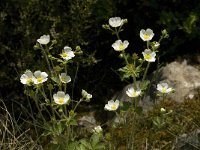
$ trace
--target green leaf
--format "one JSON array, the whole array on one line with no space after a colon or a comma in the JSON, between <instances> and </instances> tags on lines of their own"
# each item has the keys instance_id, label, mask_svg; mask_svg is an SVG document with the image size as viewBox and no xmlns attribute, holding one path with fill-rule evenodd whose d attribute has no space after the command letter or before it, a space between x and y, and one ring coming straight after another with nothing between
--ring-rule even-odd
<instances>
[{"instance_id":1,"label":"green leaf","mask_svg":"<svg viewBox=\"0 0 200 150\"><path fill-rule=\"evenodd\" d=\"M70 125L77 126L78 124L76 120L77 119L72 118L68 121L70 122L67 122L67 125Z\"/></svg>"},{"instance_id":2,"label":"green leaf","mask_svg":"<svg viewBox=\"0 0 200 150\"><path fill-rule=\"evenodd\" d=\"M142 82L141 85L141 89L144 91L147 89L150 83L150 80L146 80Z\"/></svg>"},{"instance_id":3,"label":"green leaf","mask_svg":"<svg viewBox=\"0 0 200 150\"><path fill-rule=\"evenodd\" d=\"M52 80L58 84L60 84L60 81L58 77L51 77Z\"/></svg>"},{"instance_id":4,"label":"green leaf","mask_svg":"<svg viewBox=\"0 0 200 150\"><path fill-rule=\"evenodd\" d=\"M80 145L80 147L76 150L88 150L84 145Z\"/></svg>"},{"instance_id":5,"label":"green leaf","mask_svg":"<svg viewBox=\"0 0 200 150\"><path fill-rule=\"evenodd\" d=\"M153 118L153 123L156 127L161 128L162 125L161 118L157 116Z\"/></svg>"},{"instance_id":6,"label":"green leaf","mask_svg":"<svg viewBox=\"0 0 200 150\"><path fill-rule=\"evenodd\" d=\"M102 143L98 143L95 147L96 150L106 149L105 148L105 144L101 142Z\"/></svg>"},{"instance_id":7,"label":"green leaf","mask_svg":"<svg viewBox=\"0 0 200 150\"><path fill-rule=\"evenodd\" d=\"M66 150L79 150L77 149L79 142L77 141L73 141L75 142L71 142L68 146Z\"/></svg>"},{"instance_id":8,"label":"green leaf","mask_svg":"<svg viewBox=\"0 0 200 150\"><path fill-rule=\"evenodd\" d=\"M89 142L88 143L85 139L81 139L83 140L80 140L80 143L86 148L92 149L92 148Z\"/></svg>"},{"instance_id":9,"label":"green leaf","mask_svg":"<svg viewBox=\"0 0 200 150\"><path fill-rule=\"evenodd\" d=\"M69 115L70 117L74 118L76 115L76 113L72 110L70 110Z\"/></svg>"},{"instance_id":10,"label":"green leaf","mask_svg":"<svg viewBox=\"0 0 200 150\"><path fill-rule=\"evenodd\" d=\"M64 131L62 124L60 123L57 124L57 129L58 133L62 133L63 129Z\"/></svg>"},{"instance_id":11,"label":"green leaf","mask_svg":"<svg viewBox=\"0 0 200 150\"><path fill-rule=\"evenodd\" d=\"M99 134L95 134L95 132L91 137L90 141L91 141L92 148L93 148L98 144L100 139L99 138Z\"/></svg>"},{"instance_id":12,"label":"green leaf","mask_svg":"<svg viewBox=\"0 0 200 150\"><path fill-rule=\"evenodd\" d=\"M121 110L126 111L131 107L131 102L125 101L124 101L122 106L121 109Z\"/></svg>"},{"instance_id":13,"label":"green leaf","mask_svg":"<svg viewBox=\"0 0 200 150\"><path fill-rule=\"evenodd\" d=\"M135 112L138 114L142 114L143 110L143 108L139 106L137 108L136 106Z\"/></svg>"},{"instance_id":14,"label":"green leaf","mask_svg":"<svg viewBox=\"0 0 200 150\"><path fill-rule=\"evenodd\" d=\"M134 77L139 77L140 73L142 70L142 69L141 65L140 65L136 67L132 64L129 64L117 70L120 72L121 72L122 78L122 80L127 78Z\"/></svg>"}]
</instances>

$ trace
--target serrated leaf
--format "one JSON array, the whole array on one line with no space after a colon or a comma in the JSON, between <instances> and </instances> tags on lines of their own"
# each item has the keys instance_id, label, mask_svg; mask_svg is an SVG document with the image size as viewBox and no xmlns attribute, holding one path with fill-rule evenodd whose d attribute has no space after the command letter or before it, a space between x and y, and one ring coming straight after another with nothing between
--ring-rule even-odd
<instances>
[{"instance_id":1,"label":"serrated leaf","mask_svg":"<svg viewBox=\"0 0 200 150\"><path fill-rule=\"evenodd\" d=\"M77 119L70 119L70 121L66 124L70 125L77 126L78 124L76 120Z\"/></svg>"},{"instance_id":2,"label":"serrated leaf","mask_svg":"<svg viewBox=\"0 0 200 150\"><path fill-rule=\"evenodd\" d=\"M140 73L142 70L141 66L140 65L136 67L132 64L129 64L123 67L118 69L118 71L120 71L122 75L122 79L124 79L132 77L139 77Z\"/></svg>"},{"instance_id":3,"label":"serrated leaf","mask_svg":"<svg viewBox=\"0 0 200 150\"><path fill-rule=\"evenodd\" d=\"M76 115L76 113L72 110L70 110L69 115L70 117L74 118Z\"/></svg>"},{"instance_id":4,"label":"serrated leaf","mask_svg":"<svg viewBox=\"0 0 200 150\"><path fill-rule=\"evenodd\" d=\"M150 81L148 80L144 80L141 84L141 88L144 92L148 87L148 86L150 83Z\"/></svg>"},{"instance_id":5,"label":"serrated leaf","mask_svg":"<svg viewBox=\"0 0 200 150\"><path fill-rule=\"evenodd\" d=\"M79 142L75 141L76 142L71 142L68 146L66 150L77 150L77 145L78 147Z\"/></svg>"},{"instance_id":6,"label":"serrated leaf","mask_svg":"<svg viewBox=\"0 0 200 150\"><path fill-rule=\"evenodd\" d=\"M89 150L83 145L79 145L81 146L77 149L80 150Z\"/></svg>"},{"instance_id":7,"label":"serrated leaf","mask_svg":"<svg viewBox=\"0 0 200 150\"><path fill-rule=\"evenodd\" d=\"M83 146L87 148L92 149L91 144L90 146L90 142L89 144L85 139L81 139L83 140L80 140L80 142Z\"/></svg>"}]
</instances>

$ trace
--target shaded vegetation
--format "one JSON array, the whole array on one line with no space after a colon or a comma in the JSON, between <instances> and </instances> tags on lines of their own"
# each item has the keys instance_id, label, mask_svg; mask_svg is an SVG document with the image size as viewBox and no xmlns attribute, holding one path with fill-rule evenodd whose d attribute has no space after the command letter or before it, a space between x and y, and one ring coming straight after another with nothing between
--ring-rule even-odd
<instances>
[{"instance_id":1,"label":"shaded vegetation","mask_svg":"<svg viewBox=\"0 0 200 150\"><path fill-rule=\"evenodd\" d=\"M198 1L164 0L140 0L134 3L130 0L59 0L1 0L0 5L0 99L2 98L6 106L0 109L1 116L0 133L5 137L0 140L6 143L16 143L12 148L25 149L29 147L37 149L42 148L36 144L48 145L48 139L43 139L43 143L37 141L42 128L38 129L33 123L38 116L35 104L27 98L23 92L23 87L19 80L20 76L26 69L37 70L47 70L47 66L43 61L42 53L34 48L37 39L44 34L50 34L52 39L57 43L51 53L58 56L58 51L62 50L65 45L70 46L74 50L80 49L84 52L84 56L76 58L75 63L68 66L68 71L72 79L73 84L69 88L74 98L79 97L81 89L85 89L93 95L93 101L90 103L102 105L126 84L130 82L129 80L121 82L117 71L116 70L121 67L122 61L117 58L117 54L113 51L111 45L116 39L110 36L108 32L102 29L102 25L111 17L116 16L129 19L122 36L131 43L127 53L136 52L141 55L142 42L139 38L138 34L141 28L152 28L157 33L164 29L169 32L170 38L162 43L160 54L161 54L161 62L168 62L180 55L199 51L199 46L200 28L199 24L200 4ZM136 149L144 149L146 142L153 148L157 148L170 149L178 135L192 131L199 127L199 109L200 109L199 99L192 101L185 101L182 105L171 101L164 101L152 111L141 116L136 116L137 123L134 125L137 130L135 136L135 145ZM127 132L131 127L129 123L125 128L120 126L116 128L107 135L107 140L117 145L125 145ZM162 117L160 110L161 106L169 110L174 110L165 119L166 122L156 127L152 120ZM92 138L83 142L89 143L94 140ZM88 107L88 104L83 104L82 107ZM25 139L21 139L21 135L25 135ZM20 129L22 125L24 132ZM149 69L154 70L155 66ZM40 132L35 135L35 131ZM27 141L27 145L22 145ZM6 133L2 133L3 129ZM102 142L101 138L98 142ZM32 111L30 116L29 111ZM54 68L59 70L61 68Z\"/></svg>"}]
</instances>

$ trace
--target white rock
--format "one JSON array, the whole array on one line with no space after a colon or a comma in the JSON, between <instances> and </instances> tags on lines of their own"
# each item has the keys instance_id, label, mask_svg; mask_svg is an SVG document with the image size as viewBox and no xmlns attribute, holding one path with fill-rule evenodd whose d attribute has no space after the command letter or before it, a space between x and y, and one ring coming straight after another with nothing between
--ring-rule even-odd
<instances>
[{"instance_id":1,"label":"white rock","mask_svg":"<svg viewBox=\"0 0 200 150\"><path fill-rule=\"evenodd\" d=\"M196 91L200 86L200 70L199 70L193 66L189 65L185 59L183 62L178 62L176 61L172 62L161 68L156 72L156 71L151 75L147 78L150 80L154 77L157 76L157 77L153 82L148 91L147 94L140 104L143 108L143 110L147 110L151 109L153 105L156 98L156 92L157 92L156 88L156 84L160 82L165 82L169 84L169 86L174 88L176 92L168 94L169 98L177 102L183 102L185 98L191 97L190 93L195 93L195 89ZM129 84L121 91L115 94L112 99L117 99L121 101L129 101L132 99L126 95L126 90L127 92L128 88L133 87L133 84ZM137 85L139 85L140 81L139 82L138 80Z\"/></svg>"}]
</instances>

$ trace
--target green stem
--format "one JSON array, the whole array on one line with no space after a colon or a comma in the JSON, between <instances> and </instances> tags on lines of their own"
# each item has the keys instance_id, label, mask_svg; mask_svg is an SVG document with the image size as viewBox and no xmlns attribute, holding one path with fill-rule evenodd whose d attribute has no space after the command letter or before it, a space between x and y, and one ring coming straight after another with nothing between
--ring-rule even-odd
<instances>
[{"instance_id":1,"label":"green stem","mask_svg":"<svg viewBox=\"0 0 200 150\"><path fill-rule=\"evenodd\" d=\"M67 84L68 83L65 83L64 86L64 91L66 94ZM67 64L65 64L65 72L67 76Z\"/></svg>"},{"instance_id":2,"label":"green stem","mask_svg":"<svg viewBox=\"0 0 200 150\"><path fill-rule=\"evenodd\" d=\"M81 98L77 103L73 110L75 113L75 111L78 106L83 100Z\"/></svg>"},{"instance_id":3,"label":"green stem","mask_svg":"<svg viewBox=\"0 0 200 150\"><path fill-rule=\"evenodd\" d=\"M149 49L149 46L150 42L148 40L147 42L147 49Z\"/></svg>"},{"instance_id":4,"label":"green stem","mask_svg":"<svg viewBox=\"0 0 200 150\"><path fill-rule=\"evenodd\" d=\"M116 111L115 111L117 119L118 117L119 123L123 122L121 120L121 118L118 112Z\"/></svg>"},{"instance_id":5,"label":"green stem","mask_svg":"<svg viewBox=\"0 0 200 150\"><path fill-rule=\"evenodd\" d=\"M148 62L146 69L143 76L141 84L142 83L143 83L146 77L150 64L150 62Z\"/></svg>"},{"instance_id":6,"label":"green stem","mask_svg":"<svg viewBox=\"0 0 200 150\"><path fill-rule=\"evenodd\" d=\"M125 54L125 51L122 51L122 54L126 64L127 66L129 64L128 60Z\"/></svg>"},{"instance_id":7,"label":"green stem","mask_svg":"<svg viewBox=\"0 0 200 150\"><path fill-rule=\"evenodd\" d=\"M39 106L38 101L37 93L36 92L35 96L34 100L35 99L36 106L40 115L42 118L43 122L47 122L46 121L43 115L42 114L41 110Z\"/></svg>"},{"instance_id":8,"label":"green stem","mask_svg":"<svg viewBox=\"0 0 200 150\"><path fill-rule=\"evenodd\" d=\"M137 90L137 83L136 78L137 77L133 76L134 84L134 89Z\"/></svg>"},{"instance_id":9,"label":"green stem","mask_svg":"<svg viewBox=\"0 0 200 150\"><path fill-rule=\"evenodd\" d=\"M55 109L54 112L59 118L63 118L62 117L59 112L58 113Z\"/></svg>"},{"instance_id":10,"label":"green stem","mask_svg":"<svg viewBox=\"0 0 200 150\"><path fill-rule=\"evenodd\" d=\"M162 35L158 42L160 43L162 40L163 38Z\"/></svg>"},{"instance_id":11,"label":"green stem","mask_svg":"<svg viewBox=\"0 0 200 150\"><path fill-rule=\"evenodd\" d=\"M50 55L49 50L46 44L45 51L48 55ZM51 62L51 64L54 69L54 65L52 60L51 59L47 59L51 61L50 62L49 65ZM48 58L48 57L47 56L47 58ZM53 71L53 70L52 69L52 71Z\"/></svg>"},{"instance_id":12,"label":"green stem","mask_svg":"<svg viewBox=\"0 0 200 150\"><path fill-rule=\"evenodd\" d=\"M62 91L62 82L60 80L58 86L59 86L59 90Z\"/></svg>"},{"instance_id":13,"label":"green stem","mask_svg":"<svg viewBox=\"0 0 200 150\"><path fill-rule=\"evenodd\" d=\"M52 76L52 71L48 58L44 48L42 48L42 51L44 56L46 60L46 62L48 66L51 76Z\"/></svg>"},{"instance_id":14,"label":"green stem","mask_svg":"<svg viewBox=\"0 0 200 150\"><path fill-rule=\"evenodd\" d=\"M120 40L119 34L119 30L118 32L117 28L115 28L115 33L116 35L118 40Z\"/></svg>"},{"instance_id":15,"label":"green stem","mask_svg":"<svg viewBox=\"0 0 200 150\"><path fill-rule=\"evenodd\" d=\"M52 105L53 101L52 89L51 91L50 89L50 100L51 98L50 105L53 116L53 118L57 118L55 116L55 113Z\"/></svg>"},{"instance_id":16,"label":"green stem","mask_svg":"<svg viewBox=\"0 0 200 150\"><path fill-rule=\"evenodd\" d=\"M52 60L50 59L51 64L54 69L54 64ZM49 54L49 53L48 52L48 54Z\"/></svg>"},{"instance_id":17,"label":"green stem","mask_svg":"<svg viewBox=\"0 0 200 150\"><path fill-rule=\"evenodd\" d=\"M67 105L64 105L64 115L67 115Z\"/></svg>"},{"instance_id":18,"label":"green stem","mask_svg":"<svg viewBox=\"0 0 200 150\"><path fill-rule=\"evenodd\" d=\"M162 96L163 98L162 102L163 101L165 100L165 97L166 99L164 92Z\"/></svg>"},{"instance_id":19,"label":"green stem","mask_svg":"<svg viewBox=\"0 0 200 150\"><path fill-rule=\"evenodd\" d=\"M73 81L72 90L72 100L73 98L74 91L75 83L77 76L79 68L79 63L77 63L77 66L74 79ZM72 103L72 108L73 106L73 101Z\"/></svg>"},{"instance_id":20,"label":"green stem","mask_svg":"<svg viewBox=\"0 0 200 150\"><path fill-rule=\"evenodd\" d=\"M134 89L136 90L137 88L137 83L135 74L133 74ZM134 68L136 68L136 61L134 59Z\"/></svg>"},{"instance_id":21,"label":"green stem","mask_svg":"<svg viewBox=\"0 0 200 150\"><path fill-rule=\"evenodd\" d=\"M45 98L45 101L48 100L48 99L45 92L43 85L41 86L42 90L40 88L39 90L44 98ZM47 108L45 106L45 109L47 112L50 117L51 115Z\"/></svg>"},{"instance_id":22,"label":"green stem","mask_svg":"<svg viewBox=\"0 0 200 150\"><path fill-rule=\"evenodd\" d=\"M33 111L30 101L29 97L27 95L28 103L28 104L30 108L31 113L30 111L31 117L32 118L35 118L33 116ZM36 120L34 119L33 120L34 123L33 124L35 129L36 135L37 139L38 137L38 129L37 131L38 128L36 126Z\"/></svg>"}]
</instances>

